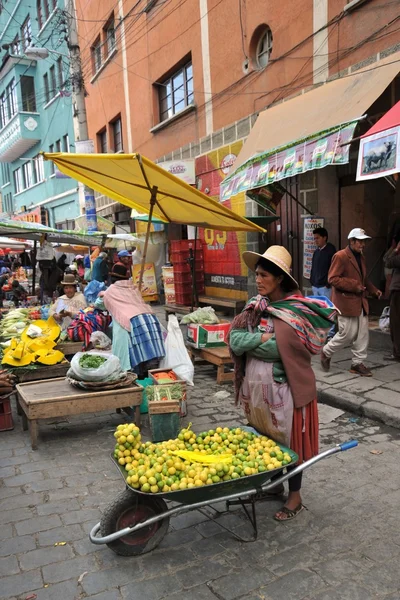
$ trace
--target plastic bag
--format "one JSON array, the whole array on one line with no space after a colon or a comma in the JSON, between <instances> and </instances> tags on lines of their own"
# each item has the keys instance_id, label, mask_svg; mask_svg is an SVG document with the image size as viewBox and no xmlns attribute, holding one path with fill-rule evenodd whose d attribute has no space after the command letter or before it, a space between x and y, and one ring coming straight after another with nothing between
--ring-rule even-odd
<instances>
[{"instance_id":1,"label":"plastic bag","mask_svg":"<svg viewBox=\"0 0 400 600\"><path fill-rule=\"evenodd\" d=\"M106 290L106 287L104 283L93 280L87 285L84 291L84 295L86 300L88 304L93 304L97 298L98 294L102 291Z\"/></svg>"},{"instance_id":2,"label":"plastic bag","mask_svg":"<svg viewBox=\"0 0 400 600\"><path fill-rule=\"evenodd\" d=\"M84 272L84 279L86 282L90 282L91 280L91 268L86 268Z\"/></svg>"},{"instance_id":3,"label":"plastic bag","mask_svg":"<svg viewBox=\"0 0 400 600\"><path fill-rule=\"evenodd\" d=\"M388 306L384 308L380 318L379 319L379 326L380 330L384 332L388 332L390 329L390 307Z\"/></svg>"},{"instance_id":4,"label":"plastic bag","mask_svg":"<svg viewBox=\"0 0 400 600\"><path fill-rule=\"evenodd\" d=\"M181 320L182 324L192 323L203 324L218 324L219 320L213 308L209 306L207 307L201 307L189 314L184 316Z\"/></svg>"},{"instance_id":5,"label":"plastic bag","mask_svg":"<svg viewBox=\"0 0 400 600\"><path fill-rule=\"evenodd\" d=\"M168 335L165 344L165 356L160 363L159 368L164 369L173 369L179 379L185 380L188 384L193 386L194 366L190 358L184 342L183 336L177 319L175 315L170 315L168 322Z\"/></svg>"},{"instance_id":6,"label":"plastic bag","mask_svg":"<svg viewBox=\"0 0 400 600\"><path fill-rule=\"evenodd\" d=\"M67 374L68 375L77 380L98 382L103 381L113 381L120 378L122 371L119 358L114 355L91 351L92 352L85 353L79 352L74 355L71 361L71 366ZM79 363L81 357L85 355L89 354L99 356L107 359L99 368L82 368Z\"/></svg>"},{"instance_id":7,"label":"plastic bag","mask_svg":"<svg viewBox=\"0 0 400 600\"><path fill-rule=\"evenodd\" d=\"M96 331L91 334L90 338L90 342L94 345L95 348L105 350L110 350L112 345L112 342L110 338L104 333L100 331Z\"/></svg>"}]
</instances>

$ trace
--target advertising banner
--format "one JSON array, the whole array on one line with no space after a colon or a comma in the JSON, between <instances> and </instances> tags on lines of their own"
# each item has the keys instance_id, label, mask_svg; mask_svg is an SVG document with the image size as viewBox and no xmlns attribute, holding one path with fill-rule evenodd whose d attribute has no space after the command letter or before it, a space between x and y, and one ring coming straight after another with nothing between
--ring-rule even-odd
<instances>
[{"instance_id":1,"label":"advertising banner","mask_svg":"<svg viewBox=\"0 0 400 600\"><path fill-rule=\"evenodd\" d=\"M311 274L312 260L313 254L317 247L314 241L313 234L313 230L319 227L324 227L325 218L315 217L305 217L303 220L303 243L304 241L303 250L303 278L309 279Z\"/></svg>"},{"instance_id":2,"label":"advertising banner","mask_svg":"<svg viewBox=\"0 0 400 600\"><path fill-rule=\"evenodd\" d=\"M153 263L146 263L144 269L142 285L141 292L143 298L146 302L153 301L157 301L158 299L157 281L156 280L155 267ZM140 276L141 264L136 264L132 266L132 275L134 283L138 286Z\"/></svg>"},{"instance_id":3,"label":"advertising banner","mask_svg":"<svg viewBox=\"0 0 400 600\"><path fill-rule=\"evenodd\" d=\"M398 126L387 130L361 139L360 143L357 170L357 181L362 181L374 179L387 176L400 172L400 127Z\"/></svg>"},{"instance_id":4,"label":"advertising banner","mask_svg":"<svg viewBox=\"0 0 400 600\"><path fill-rule=\"evenodd\" d=\"M349 144L345 145L353 136L356 122L331 130L324 135L320 134L315 139L307 139L286 147L273 149L253 156L222 182L220 196L222 202L239 193L270 185L292 176L329 165L346 164L349 160Z\"/></svg>"},{"instance_id":5,"label":"advertising banner","mask_svg":"<svg viewBox=\"0 0 400 600\"><path fill-rule=\"evenodd\" d=\"M170 173L181 179L187 183L193 186L196 182L195 169L195 159L183 159L181 160L174 160L157 163L157 165L161 167Z\"/></svg>"}]
</instances>

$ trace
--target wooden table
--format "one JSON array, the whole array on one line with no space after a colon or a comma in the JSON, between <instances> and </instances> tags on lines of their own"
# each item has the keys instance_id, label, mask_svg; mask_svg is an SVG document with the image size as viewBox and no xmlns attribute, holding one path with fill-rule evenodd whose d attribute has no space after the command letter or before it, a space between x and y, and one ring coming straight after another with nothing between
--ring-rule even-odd
<instances>
[{"instance_id":1,"label":"wooden table","mask_svg":"<svg viewBox=\"0 0 400 600\"><path fill-rule=\"evenodd\" d=\"M56 378L65 377L66 374L70 367L70 363L66 360L53 366L39 365L34 369L26 370L22 367L18 370L14 370L14 374L16 375L16 382L17 384ZM20 400L18 391L15 396L16 400L17 413L21 416L23 413L20 404Z\"/></svg>"},{"instance_id":2,"label":"wooden table","mask_svg":"<svg viewBox=\"0 0 400 600\"><path fill-rule=\"evenodd\" d=\"M74 342L67 340L62 342L57 343L56 349L61 351L64 355L73 355L77 353L78 352L82 352L83 343L82 341L76 342Z\"/></svg>"},{"instance_id":3,"label":"wooden table","mask_svg":"<svg viewBox=\"0 0 400 600\"><path fill-rule=\"evenodd\" d=\"M187 348L190 356L194 365L197 358L217 366L217 384L220 384L228 382L233 382L234 378L234 374L233 371L225 372L225 365L231 365L233 368L233 362L230 356L228 346L224 346L213 348L198 349L188 345Z\"/></svg>"},{"instance_id":4,"label":"wooden table","mask_svg":"<svg viewBox=\"0 0 400 600\"><path fill-rule=\"evenodd\" d=\"M105 391L92 391L76 389L63 378L57 378L47 380L23 383L16 386L22 411L23 429L27 430L29 426L32 447L33 451L37 448L38 426L38 421L43 419L88 413L111 409L119 409L129 406L135 406L135 422L140 427L140 405L142 401L143 387L135 383L132 387Z\"/></svg>"},{"instance_id":5,"label":"wooden table","mask_svg":"<svg viewBox=\"0 0 400 600\"><path fill-rule=\"evenodd\" d=\"M225 298L216 297L200 295L198 296L199 304L211 305L213 307L217 306L223 308L233 309L234 315L235 316L240 313L243 309L246 303L244 300L229 299Z\"/></svg>"}]
</instances>

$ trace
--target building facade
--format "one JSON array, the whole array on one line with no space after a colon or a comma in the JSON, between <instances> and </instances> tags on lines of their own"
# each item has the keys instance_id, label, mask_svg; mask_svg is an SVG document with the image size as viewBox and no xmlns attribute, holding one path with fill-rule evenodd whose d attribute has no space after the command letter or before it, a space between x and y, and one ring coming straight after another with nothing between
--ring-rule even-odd
<instances>
[{"instance_id":1,"label":"building facade","mask_svg":"<svg viewBox=\"0 0 400 600\"><path fill-rule=\"evenodd\" d=\"M258 0L171 0L113 1L76 0L84 79L88 93L87 104L90 137L94 139L97 152L139 152L156 161L195 160L197 187L208 194L219 199L219 184L227 174L262 111L338 78L350 78L362 68L379 69L381 60L397 53L400 48L398 3L379 0L312 0L283 2ZM228 235L205 231L201 234L206 244L206 283L208 293L243 298L248 292L247 271L239 259L244 248L261 251L272 242L283 243L294 256L293 272L301 281L303 272L303 220L308 211L322 217L337 248L346 244L347 231L358 225L368 230L374 238L367 257L374 266L371 273L376 284L382 273L380 258L386 248L389 229L400 210L399 197L390 181L380 180L363 185L355 182L356 144L351 144L349 164L339 167L331 166L286 179L287 192L278 206L278 220L267 228L267 234ZM357 127L355 137L362 133L400 98L399 79L394 77L367 111L368 118ZM265 216L266 212L243 193L228 200L228 205L241 214L254 218ZM121 208L107 198L98 198L98 209L104 217Z\"/></svg>"},{"instance_id":2,"label":"building facade","mask_svg":"<svg viewBox=\"0 0 400 600\"><path fill-rule=\"evenodd\" d=\"M58 178L52 163L43 160L39 152L75 151L73 113L69 68L66 21L63 9L63 0L3 0L0 5L0 173L2 203L2 211L10 215L41 216L41 220L52 226L74 229L74 220L80 213L77 182L71 179ZM25 51L30 45L50 50L47 58L35 60L26 56Z\"/></svg>"}]
</instances>

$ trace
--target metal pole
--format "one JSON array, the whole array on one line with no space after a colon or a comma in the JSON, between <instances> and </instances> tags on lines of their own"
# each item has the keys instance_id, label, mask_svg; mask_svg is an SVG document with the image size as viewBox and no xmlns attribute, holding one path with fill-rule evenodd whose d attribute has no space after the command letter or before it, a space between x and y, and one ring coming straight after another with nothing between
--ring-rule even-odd
<instances>
[{"instance_id":1,"label":"metal pole","mask_svg":"<svg viewBox=\"0 0 400 600\"><path fill-rule=\"evenodd\" d=\"M147 227L145 242L143 253L140 273L139 280L139 292L141 292L145 264L148 246L152 217L154 206L156 202L157 193L158 189L157 186L153 186L151 191L150 208Z\"/></svg>"},{"instance_id":2,"label":"metal pole","mask_svg":"<svg viewBox=\"0 0 400 600\"><path fill-rule=\"evenodd\" d=\"M70 57L70 71L73 95L74 110L77 117L79 136L79 141L87 141L89 138L85 98L85 90L77 28L76 13L74 0L65 0L68 26L68 45ZM84 190L86 216L88 231L98 231L94 190L85 185Z\"/></svg>"},{"instance_id":3,"label":"metal pole","mask_svg":"<svg viewBox=\"0 0 400 600\"><path fill-rule=\"evenodd\" d=\"M33 297L35 295L36 279L36 258L37 246L37 242L38 241L34 240L33 257L33 261L32 280L32 293Z\"/></svg>"}]
</instances>

